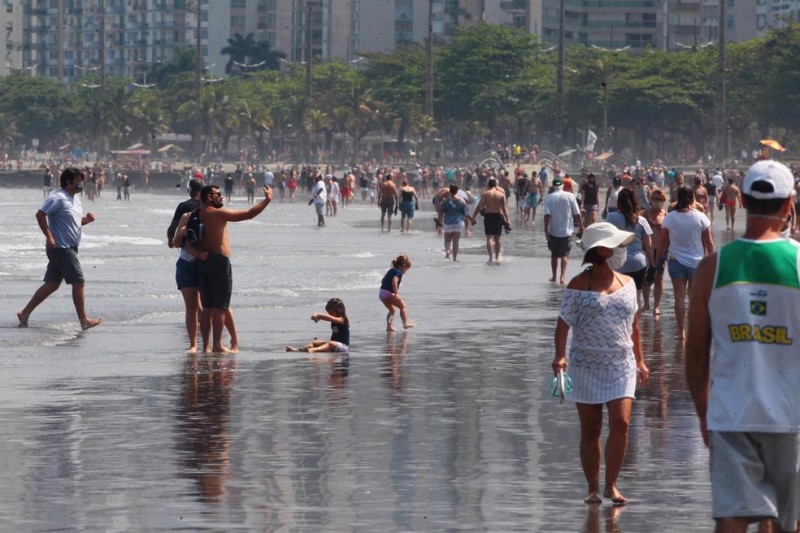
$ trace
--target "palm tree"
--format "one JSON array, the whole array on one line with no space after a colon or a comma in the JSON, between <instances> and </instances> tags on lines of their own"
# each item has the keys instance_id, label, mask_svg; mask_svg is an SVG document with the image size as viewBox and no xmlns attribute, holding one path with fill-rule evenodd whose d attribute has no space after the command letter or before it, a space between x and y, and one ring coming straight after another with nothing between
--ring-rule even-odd
<instances>
[{"instance_id":1,"label":"palm tree","mask_svg":"<svg viewBox=\"0 0 800 533\"><path fill-rule=\"evenodd\" d=\"M257 153L260 160L263 154L265 137L270 133L273 122L266 107L258 104L251 105L247 100L241 101L239 115L240 130L253 137L253 143L256 147Z\"/></svg>"},{"instance_id":2,"label":"palm tree","mask_svg":"<svg viewBox=\"0 0 800 533\"><path fill-rule=\"evenodd\" d=\"M379 130L380 136L380 148L379 161L381 165L383 164L384 142L384 134L388 130L390 133L393 129L397 118L391 105L385 102L378 102L374 108L373 113L373 118Z\"/></svg>"},{"instance_id":3,"label":"palm tree","mask_svg":"<svg viewBox=\"0 0 800 533\"><path fill-rule=\"evenodd\" d=\"M280 70L280 60L287 57L284 52L277 50L272 50L269 42L265 40L258 43L253 47L250 59L251 63L258 64L264 61L264 65L258 68L260 70Z\"/></svg>"},{"instance_id":4,"label":"palm tree","mask_svg":"<svg viewBox=\"0 0 800 533\"><path fill-rule=\"evenodd\" d=\"M5 113L0 113L0 142L3 146L7 143L13 143L15 139L19 138L21 136L14 120Z\"/></svg>"},{"instance_id":5,"label":"palm tree","mask_svg":"<svg viewBox=\"0 0 800 533\"><path fill-rule=\"evenodd\" d=\"M422 141L424 153L424 159L426 164L430 162L433 150L433 143L430 141L433 139L433 135L438 132L434 118L426 114L422 114L416 116L412 124L415 131L422 135Z\"/></svg>"},{"instance_id":6,"label":"palm tree","mask_svg":"<svg viewBox=\"0 0 800 533\"><path fill-rule=\"evenodd\" d=\"M307 114L305 120L305 127L308 132L314 134L315 145L316 147L317 163L319 160L319 156L320 148L318 136L321 131L330 129L332 122L329 116L323 111L315 109L310 109Z\"/></svg>"},{"instance_id":7,"label":"palm tree","mask_svg":"<svg viewBox=\"0 0 800 533\"><path fill-rule=\"evenodd\" d=\"M347 150L344 136L347 131L350 120L351 112L349 108L342 106L334 108L333 117L334 130L340 132L340 144L341 164L344 164L347 152Z\"/></svg>"},{"instance_id":8,"label":"palm tree","mask_svg":"<svg viewBox=\"0 0 800 533\"><path fill-rule=\"evenodd\" d=\"M223 55L228 55L229 59L226 65L225 70L226 74L230 74L235 62L243 64L247 62L248 57L252 57L254 49L256 48L254 34L250 33L245 37L238 33L227 39L228 45L222 48L220 52Z\"/></svg>"},{"instance_id":9,"label":"palm tree","mask_svg":"<svg viewBox=\"0 0 800 533\"><path fill-rule=\"evenodd\" d=\"M140 90L134 92L125 104L124 110L132 138L137 139L144 144L153 147L153 142L158 135L169 132L168 122L163 108L159 105L160 99L156 93L145 90Z\"/></svg>"},{"instance_id":10,"label":"palm tree","mask_svg":"<svg viewBox=\"0 0 800 533\"><path fill-rule=\"evenodd\" d=\"M361 137L367 130L368 120L374 116L373 108L375 104L372 99L372 91L359 81L353 84L347 95L347 106L351 113L351 125L353 140L353 147L354 155L357 156Z\"/></svg>"}]
</instances>

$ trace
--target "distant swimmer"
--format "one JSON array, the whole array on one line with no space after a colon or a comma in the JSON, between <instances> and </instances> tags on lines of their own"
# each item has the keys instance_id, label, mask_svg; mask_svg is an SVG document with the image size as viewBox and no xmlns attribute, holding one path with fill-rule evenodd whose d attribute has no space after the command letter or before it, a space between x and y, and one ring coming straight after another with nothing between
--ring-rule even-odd
<instances>
[{"instance_id":1,"label":"distant swimmer","mask_svg":"<svg viewBox=\"0 0 800 533\"><path fill-rule=\"evenodd\" d=\"M334 352L343 353L349 351L350 337L349 321L346 312L345 306L340 298L332 298L327 303L325 309L327 313L312 313L311 318L314 322L324 321L331 322L331 337L329 341L314 339L302 348L297 348L289 346L285 347L287 352L307 352L311 353L322 352Z\"/></svg>"},{"instance_id":2,"label":"distant swimmer","mask_svg":"<svg viewBox=\"0 0 800 533\"><path fill-rule=\"evenodd\" d=\"M80 199L77 195L83 191L84 174L77 168L65 168L60 177L60 189L49 196L35 215L38 224L46 239L46 253L48 261L43 283L22 311L17 314L20 327L27 327L29 318L34 309L58 289L62 281L72 285L72 298L82 329L87 330L100 324L103 319L91 319L86 315L84 297L84 279L78 255L78 250L81 240L83 226L95 221L95 215L90 212L84 216Z\"/></svg>"},{"instance_id":3,"label":"distant swimmer","mask_svg":"<svg viewBox=\"0 0 800 533\"><path fill-rule=\"evenodd\" d=\"M406 255L401 255L392 261L392 267L382 279L381 286L379 293L379 298L384 305L389 311L386 318L387 327L386 331L397 331L393 326L393 322L395 314L395 309L399 310L404 329L408 329L415 326L408 321L406 304L398 293L400 284L403 276L411 267L410 259Z\"/></svg>"}]
</instances>

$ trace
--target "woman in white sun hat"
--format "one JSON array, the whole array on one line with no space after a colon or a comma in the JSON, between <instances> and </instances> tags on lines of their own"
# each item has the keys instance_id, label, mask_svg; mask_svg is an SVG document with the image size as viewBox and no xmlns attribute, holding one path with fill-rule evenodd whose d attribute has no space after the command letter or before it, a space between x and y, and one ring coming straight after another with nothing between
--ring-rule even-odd
<instances>
[{"instance_id":1,"label":"woman in white sun hat","mask_svg":"<svg viewBox=\"0 0 800 533\"><path fill-rule=\"evenodd\" d=\"M583 263L590 266L570 281L564 292L555 334L555 356L552 363L553 372L557 375L560 370L569 371L573 388L567 399L576 403L581 428L580 460L588 485L585 503L598 504L602 502L600 490L601 435L603 424L603 405L607 405L609 434L605 444L605 483L602 496L611 499L614 505L623 505L628 501L619 491L616 484L626 452L632 403L637 383L644 385L649 380L649 370L644 361L638 323L636 289L632 278L614 271L626 261L626 246L634 237L633 233L620 230L610 223L598 222L585 229L581 245L585 253ZM566 347L570 327L573 332L568 358Z\"/></svg>"}]
</instances>

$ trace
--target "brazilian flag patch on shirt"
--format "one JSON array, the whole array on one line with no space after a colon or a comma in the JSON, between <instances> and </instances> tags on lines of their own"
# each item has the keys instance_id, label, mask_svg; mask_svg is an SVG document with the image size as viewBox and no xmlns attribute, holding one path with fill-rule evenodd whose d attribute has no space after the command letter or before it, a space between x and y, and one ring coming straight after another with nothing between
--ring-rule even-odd
<instances>
[{"instance_id":1,"label":"brazilian flag patch on shirt","mask_svg":"<svg viewBox=\"0 0 800 533\"><path fill-rule=\"evenodd\" d=\"M750 314L757 316L766 316L767 312L767 301L750 301Z\"/></svg>"}]
</instances>

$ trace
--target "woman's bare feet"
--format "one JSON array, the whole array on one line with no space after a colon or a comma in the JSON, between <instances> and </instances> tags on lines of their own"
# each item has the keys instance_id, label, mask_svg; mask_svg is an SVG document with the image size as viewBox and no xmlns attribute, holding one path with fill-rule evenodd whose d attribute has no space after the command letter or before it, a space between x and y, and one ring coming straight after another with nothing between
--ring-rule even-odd
<instances>
[{"instance_id":1,"label":"woman's bare feet","mask_svg":"<svg viewBox=\"0 0 800 533\"><path fill-rule=\"evenodd\" d=\"M661 314L660 308L658 307L654 307L653 310L653 315L656 316L660 316Z\"/></svg>"},{"instance_id":2,"label":"woman's bare feet","mask_svg":"<svg viewBox=\"0 0 800 533\"><path fill-rule=\"evenodd\" d=\"M28 327L28 323L29 315L22 313L24 312L18 312L17 315L19 322L19 327Z\"/></svg>"},{"instance_id":3,"label":"woman's bare feet","mask_svg":"<svg viewBox=\"0 0 800 533\"><path fill-rule=\"evenodd\" d=\"M230 353L238 353L239 351L239 346L238 341L236 342L232 342L230 347L229 350Z\"/></svg>"},{"instance_id":4,"label":"woman's bare feet","mask_svg":"<svg viewBox=\"0 0 800 533\"><path fill-rule=\"evenodd\" d=\"M601 504L602 500L597 492L590 492L584 500L584 503L587 504L592 505Z\"/></svg>"},{"instance_id":5,"label":"woman's bare feet","mask_svg":"<svg viewBox=\"0 0 800 533\"><path fill-rule=\"evenodd\" d=\"M415 327L415 324L411 323L407 323L403 325L404 329L409 329Z\"/></svg>"},{"instance_id":6,"label":"woman's bare feet","mask_svg":"<svg viewBox=\"0 0 800 533\"><path fill-rule=\"evenodd\" d=\"M616 486L611 487L607 487L603 492L603 496L612 500L613 505L623 505L627 504L628 500L619 491Z\"/></svg>"},{"instance_id":7,"label":"woman's bare feet","mask_svg":"<svg viewBox=\"0 0 800 533\"><path fill-rule=\"evenodd\" d=\"M99 325L102 323L102 319L90 319L86 318L86 319L81 320L81 329L84 330L84 331Z\"/></svg>"}]
</instances>

